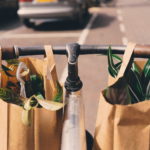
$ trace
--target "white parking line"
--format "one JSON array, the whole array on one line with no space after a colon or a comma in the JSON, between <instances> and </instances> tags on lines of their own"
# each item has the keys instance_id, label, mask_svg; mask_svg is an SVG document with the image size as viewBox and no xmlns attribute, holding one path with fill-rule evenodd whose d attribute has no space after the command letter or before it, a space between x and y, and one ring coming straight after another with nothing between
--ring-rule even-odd
<instances>
[{"instance_id":1,"label":"white parking line","mask_svg":"<svg viewBox=\"0 0 150 150\"><path fill-rule=\"evenodd\" d=\"M84 44L88 35L91 28L95 20L98 15L99 14L93 14L85 28L83 29L79 38L77 42L77 43L82 44ZM66 65L61 76L60 80L61 84L62 82L63 84L66 79L68 71L68 65Z\"/></svg>"},{"instance_id":2,"label":"white parking line","mask_svg":"<svg viewBox=\"0 0 150 150\"><path fill-rule=\"evenodd\" d=\"M122 10L121 9L117 9L117 14L120 15L122 14Z\"/></svg>"},{"instance_id":3,"label":"white parking line","mask_svg":"<svg viewBox=\"0 0 150 150\"><path fill-rule=\"evenodd\" d=\"M3 34L3 38L2 36L3 40L5 38L6 39L7 38L20 39L21 38L25 39L28 38L26 39L31 38L52 38L65 37L63 38L67 37L71 37L69 38L74 37L72 38L77 37L81 36L80 35L80 33L43 33L45 34L39 33L31 33L29 34Z\"/></svg>"},{"instance_id":4,"label":"white parking line","mask_svg":"<svg viewBox=\"0 0 150 150\"><path fill-rule=\"evenodd\" d=\"M123 20L123 17L120 15L117 16L117 17L120 22L124 21Z\"/></svg>"},{"instance_id":5,"label":"white parking line","mask_svg":"<svg viewBox=\"0 0 150 150\"><path fill-rule=\"evenodd\" d=\"M126 37L122 37L122 41L123 45L127 45L128 43L128 39Z\"/></svg>"},{"instance_id":6,"label":"white parking line","mask_svg":"<svg viewBox=\"0 0 150 150\"><path fill-rule=\"evenodd\" d=\"M128 43L128 39L125 34L126 28L125 30L125 26L123 22L122 10L121 9L117 9L117 17L119 21L119 24L120 30L123 34L122 41L123 45L127 45Z\"/></svg>"},{"instance_id":7,"label":"white parking line","mask_svg":"<svg viewBox=\"0 0 150 150\"><path fill-rule=\"evenodd\" d=\"M125 27L123 23L120 23L119 27L120 25L120 31L124 33L125 33Z\"/></svg>"},{"instance_id":8,"label":"white parking line","mask_svg":"<svg viewBox=\"0 0 150 150\"><path fill-rule=\"evenodd\" d=\"M90 30L97 16L97 14L93 14L91 18L86 26L81 33L81 34L78 41L79 44L84 44Z\"/></svg>"}]
</instances>

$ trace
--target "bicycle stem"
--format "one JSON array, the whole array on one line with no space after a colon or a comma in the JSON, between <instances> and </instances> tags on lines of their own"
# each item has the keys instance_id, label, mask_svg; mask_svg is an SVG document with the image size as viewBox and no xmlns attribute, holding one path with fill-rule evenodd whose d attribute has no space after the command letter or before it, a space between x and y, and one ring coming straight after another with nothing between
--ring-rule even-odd
<instances>
[{"instance_id":1,"label":"bicycle stem","mask_svg":"<svg viewBox=\"0 0 150 150\"><path fill-rule=\"evenodd\" d=\"M72 44L68 44L66 47L67 54L68 60L68 76L65 82L65 86L66 90L70 92L74 92L79 90L81 89L83 84L82 83L78 75L78 58L80 49L80 45L76 44L78 43L74 43Z\"/></svg>"}]
</instances>

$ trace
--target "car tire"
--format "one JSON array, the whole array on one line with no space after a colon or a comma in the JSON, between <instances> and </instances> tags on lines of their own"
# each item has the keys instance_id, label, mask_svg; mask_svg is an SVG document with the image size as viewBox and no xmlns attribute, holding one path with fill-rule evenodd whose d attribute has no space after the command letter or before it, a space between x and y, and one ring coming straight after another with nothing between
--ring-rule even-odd
<instances>
[{"instance_id":1,"label":"car tire","mask_svg":"<svg viewBox=\"0 0 150 150\"><path fill-rule=\"evenodd\" d=\"M89 14L88 8L89 8L87 4L86 7L84 9L84 14L83 12L84 17L89 17L90 13Z\"/></svg>"},{"instance_id":2,"label":"car tire","mask_svg":"<svg viewBox=\"0 0 150 150\"><path fill-rule=\"evenodd\" d=\"M85 20L83 13L81 13L77 15L77 19L76 20L77 26L82 28L84 24L84 20Z\"/></svg>"},{"instance_id":3,"label":"car tire","mask_svg":"<svg viewBox=\"0 0 150 150\"><path fill-rule=\"evenodd\" d=\"M79 12L76 16L76 21L75 19L77 26L77 27L81 28L84 27L86 18L88 13L88 11L86 11L86 10L81 8Z\"/></svg>"},{"instance_id":4,"label":"car tire","mask_svg":"<svg viewBox=\"0 0 150 150\"><path fill-rule=\"evenodd\" d=\"M30 28L34 28L35 27L35 23L30 21L29 19L23 19L23 23L26 27Z\"/></svg>"},{"instance_id":5,"label":"car tire","mask_svg":"<svg viewBox=\"0 0 150 150\"><path fill-rule=\"evenodd\" d=\"M80 13L78 13L78 16L77 21L80 27L84 27L84 26L86 23L87 18L89 18L90 14L88 10L89 6L88 8L88 4L85 4L81 6L80 9Z\"/></svg>"}]
</instances>

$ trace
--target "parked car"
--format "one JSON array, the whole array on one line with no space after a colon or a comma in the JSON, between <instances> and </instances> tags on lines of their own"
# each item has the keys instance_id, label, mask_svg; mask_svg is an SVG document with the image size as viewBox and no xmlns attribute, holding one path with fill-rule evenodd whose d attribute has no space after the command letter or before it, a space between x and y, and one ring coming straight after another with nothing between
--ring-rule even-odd
<instances>
[{"instance_id":1,"label":"parked car","mask_svg":"<svg viewBox=\"0 0 150 150\"><path fill-rule=\"evenodd\" d=\"M91 0L19 0L19 7L18 14L21 19L22 19L24 24L28 27L33 27L34 25L34 23L30 21L34 19L60 18L62 19L65 18L75 20L77 20L80 24L83 20L84 15L88 13L88 8L92 5Z\"/></svg>"},{"instance_id":2,"label":"parked car","mask_svg":"<svg viewBox=\"0 0 150 150\"><path fill-rule=\"evenodd\" d=\"M0 12L4 11L10 13L13 11L16 11L18 7L18 0L0 0Z\"/></svg>"}]
</instances>

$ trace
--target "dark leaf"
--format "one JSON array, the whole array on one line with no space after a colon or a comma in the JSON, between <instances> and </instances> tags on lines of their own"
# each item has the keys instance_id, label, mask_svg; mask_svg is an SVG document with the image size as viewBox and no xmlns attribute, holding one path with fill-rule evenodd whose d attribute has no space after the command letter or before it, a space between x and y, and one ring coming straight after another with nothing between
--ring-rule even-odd
<instances>
[{"instance_id":1,"label":"dark leaf","mask_svg":"<svg viewBox=\"0 0 150 150\"><path fill-rule=\"evenodd\" d=\"M117 72L119 72L122 62L119 62L115 64L115 69L116 67Z\"/></svg>"},{"instance_id":2,"label":"dark leaf","mask_svg":"<svg viewBox=\"0 0 150 150\"><path fill-rule=\"evenodd\" d=\"M145 99L148 100L150 100L150 80L147 86Z\"/></svg>"},{"instance_id":3,"label":"dark leaf","mask_svg":"<svg viewBox=\"0 0 150 150\"><path fill-rule=\"evenodd\" d=\"M143 90L145 94L146 92L146 91L148 84L150 80L150 58L145 65L143 70L142 73L141 79L143 84L142 83L143 86Z\"/></svg>"},{"instance_id":4,"label":"dark leaf","mask_svg":"<svg viewBox=\"0 0 150 150\"><path fill-rule=\"evenodd\" d=\"M44 85L42 76L36 75L31 75L30 78L31 83L31 87L33 91L34 94L42 93L40 94L44 95Z\"/></svg>"},{"instance_id":5,"label":"dark leaf","mask_svg":"<svg viewBox=\"0 0 150 150\"><path fill-rule=\"evenodd\" d=\"M142 86L142 82L140 76L140 75L137 70L136 72L134 69L134 72L132 68L131 70L129 70L127 78L127 81L130 88L130 93L132 97L133 102L134 101L136 100L137 102L140 101L144 100L144 95Z\"/></svg>"},{"instance_id":6,"label":"dark leaf","mask_svg":"<svg viewBox=\"0 0 150 150\"><path fill-rule=\"evenodd\" d=\"M4 65L2 65L3 72L4 71L11 71L11 69L10 69Z\"/></svg>"},{"instance_id":7,"label":"dark leaf","mask_svg":"<svg viewBox=\"0 0 150 150\"><path fill-rule=\"evenodd\" d=\"M14 77L14 75L10 74L9 71L13 71L7 67L3 65L2 64L2 69L5 73L6 75L10 77Z\"/></svg>"},{"instance_id":8,"label":"dark leaf","mask_svg":"<svg viewBox=\"0 0 150 150\"><path fill-rule=\"evenodd\" d=\"M129 93L128 85L125 79L124 78L120 78L115 84L111 86L107 89L106 88L105 94L106 95L104 95L108 102L112 104L122 104L124 105L129 104L131 103L131 99Z\"/></svg>"},{"instance_id":9,"label":"dark leaf","mask_svg":"<svg viewBox=\"0 0 150 150\"><path fill-rule=\"evenodd\" d=\"M30 81L25 81L25 85L26 97L28 98L32 96L33 94L34 96L34 94L31 83Z\"/></svg>"},{"instance_id":10,"label":"dark leaf","mask_svg":"<svg viewBox=\"0 0 150 150\"><path fill-rule=\"evenodd\" d=\"M16 84L10 81L7 82L7 87L10 88L12 87L16 87Z\"/></svg>"},{"instance_id":11,"label":"dark leaf","mask_svg":"<svg viewBox=\"0 0 150 150\"><path fill-rule=\"evenodd\" d=\"M110 46L108 49L108 70L112 77L116 77L118 73L118 63L116 67L113 60L113 58L114 58L120 61L121 61L121 58L119 56L112 54L112 51ZM120 62L119 61L119 63L120 63Z\"/></svg>"},{"instance_id":12,"label":"dark leaf","mask_svg":"<svg viewBox=\"0 0 150 150\"><path fill-rule=\"evenodd\" d=\"M25 105L24 104L24 103L21 99L20 101L20 96L17 95L13 90L5 88L0 88L0 99L4 100L5 102L15 104L21 106Z\"/></svg>"}]
</instances>

